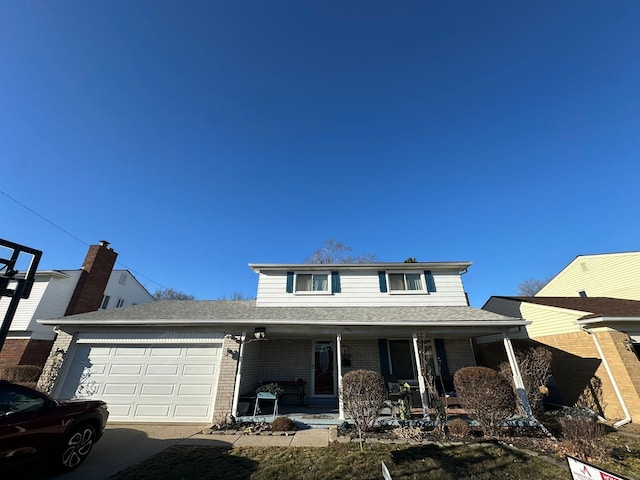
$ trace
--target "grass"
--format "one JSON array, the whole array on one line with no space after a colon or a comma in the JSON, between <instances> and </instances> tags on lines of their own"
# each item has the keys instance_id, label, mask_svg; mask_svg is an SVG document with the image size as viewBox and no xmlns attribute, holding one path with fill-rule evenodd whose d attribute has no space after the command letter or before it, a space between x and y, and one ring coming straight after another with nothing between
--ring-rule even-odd
<instances>
[{"instance_id":1,"label":"grass","mask_svg":"<svg viewBox=\"0 0 640 480\"><path fill-rule=\"evenodd\" d=\"M541 458L494 444L458 445L454 446L374 444L368 445L363 453L356 444L333 443L328 448L297 448L293 447L245 448L224 449L211 447L199 447L178 446L172 447L140 464L133 466L111 477L118 480L133 479L199 479L222 478L227 480L346 479L359 480L381 478L381 461L385 462L394 480L407 479L437 478L442 480L489 479L497 478L518 480L555 479L571 479L568 470L559 462L560 466Z\"/></svg>"}]
</instances>

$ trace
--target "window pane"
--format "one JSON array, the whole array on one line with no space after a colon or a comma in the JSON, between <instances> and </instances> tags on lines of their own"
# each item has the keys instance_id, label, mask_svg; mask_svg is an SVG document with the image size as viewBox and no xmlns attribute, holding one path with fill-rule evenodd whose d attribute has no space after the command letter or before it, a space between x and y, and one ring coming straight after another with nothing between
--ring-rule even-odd
<instances>
[{"instance_id":1,"label":"window pane","mask_svg":"<svg viewBox=\"0 0 640 480\"><path fill-rule=\"evenodd\" d=\"M392 373L399 379L415 379L412 356L412 351L410 341L406 340L389 340L389 348L391 360Z\"/></svg>"},{"instance_id":2,"label":"window pane","mask_svg":"<svg viewBox=\"0 0 640 480\"><path fill-rule=\"evenodd\" d=\"M389 286L390 290L405 290L404 278L404 274L389 274Z\"/></svg>"},{"instance_id":3,"label":"window pane","mask_svg":"<svg viewBox=\"0 0 640 480\"><path fill-rule=\"evenodd\" d=\"M328 275L326 274L316 274L314 275L313 276L313 290L316 291L328 291Z\"/></svg>"},{"instance_id":4,"label":"window pane","mask_svg":"<svg viewBox=\"0 0 640 480\"><path fill-rule=\"evenodd\" d=\"M298 274L296 277L296 291L312 291L312 274Z\"/></svg>"},{"instance_id":5,"label":"window pane","mask_svg":"<svg viewBox=\"0 0 640 480\"><path fill-rule=\"evenodd\" d=\"M407 290L423 290L421 278L421 274L406 274Z\"/></svg>"}]
</instances>

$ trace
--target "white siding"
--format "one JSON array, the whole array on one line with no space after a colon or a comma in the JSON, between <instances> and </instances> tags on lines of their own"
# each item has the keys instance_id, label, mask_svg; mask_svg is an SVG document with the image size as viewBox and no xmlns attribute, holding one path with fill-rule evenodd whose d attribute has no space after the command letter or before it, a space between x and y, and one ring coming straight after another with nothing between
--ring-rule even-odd
<instances>
[{"instance_id":1,"label":"white siding","mask_svg":"<svg viewBox=\"0 0 640 480\"><path fill-rule=\"evenodd\" d=\"M68 278L59 278L49 275L37 276L30 295L28 299L21 299L10 329L11 332L22 331L34 331L54 334L51 326L42 326L36 323L36 319L50 319L62 317L64 314L78 279L79 271L67 271ZM4 317L10 301L9 297L1 297L0 302L0 316Z\"/></svg>"},{"instance_id":2,"label":"white siding","mask_svg":"<svg viewBox=\"0 0 640 480\"><path fill-rule=\"evenodd\" d=\"M382 293L379 287L378 271L340 271L341 292L332 295L294 294L286 292L286 272L261 272L259 277L257 297L257 305L265 307L272 306L423 306L427 305L438 306L466 306L467 302L461 278L457 271L433 271L437 291L432 293L414 294Z\"/></svg>"},{"instance_id":3,"label":"white siding","mask_svg":"<svg viewBox=\"0 0 640 480\"><path fill-rule=\"evenodd\" d=\"M108 309L115 308L117 304L118 299L123 299L122 307L153 302L153 297L137 280L131 273L125 270L114 270L111 275L106 287L104 294L110 296L110 300L108 305ZM126 278L124 285L120 283L121 275L125 274Z\"/></svg>"},{"instance_id":4,"label":"white siding","mask_svg":"<svg viewBox=\"0 0 640 480\"><path fill-rule=\"evenodd\" d=\"M584 291L590 297L609 297L636 300L640 300L640 252L579 256L547 284L536 296L579 296L577 292Z\"/></svg>"}]
</instances>

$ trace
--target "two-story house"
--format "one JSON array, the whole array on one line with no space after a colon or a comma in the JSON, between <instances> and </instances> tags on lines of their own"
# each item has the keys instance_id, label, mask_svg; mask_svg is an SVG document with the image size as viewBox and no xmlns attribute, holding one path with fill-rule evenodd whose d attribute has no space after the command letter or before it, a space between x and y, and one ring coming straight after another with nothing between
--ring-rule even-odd
<instances>
[{"instance_id":1,"label":"two-story house","mask_svg":"<svg viewBox=\"0 0 640 480\"><path fill-rule=\"evenodd\" d=\"M53 393L57 397L89 396L105 400L109 405L111 421L144 422L211 422L215 416L238 415L243 396L252 394L261 383L273 381L298 386L298 396L282 399L308 405L324 405L343 414L338 395L343 374L353 369L369 369L414 386L422 392L425 388L417 342L424 340L431 346L436 374L449 379L461 367L475 365L473 337L491 334L505 334L526 324L523 320L469 307L461 278L470 266L470 262L435 262L431 263L308 264L250 264L259 277L256 301L181 301L159 302L108 311L100 311L41 322L56 327L60 333L52 351L67 352Z\"/></svg>"},{"instance_id":2,"label":"two-story house","mask_svg":"<svg viewBox=\"0 0 640 480\"><path fill-rule=\"evenodd\" d=\"M104 241L90 246L81 269L71 270L49 270L37 271L33 287L29 299L21 299L10 327L6 341L0 353L0 363L9 364L37 365L42 366L48 357L56 335L52 326L38 324L37 319L48 319L88 312L93 310L114 308L152 302L154 298L128 270L113 270L118 253L108 246L108 242ZM0 319L5 317L10 301L10 297L1 297L0 302Z\"/></svg>"}]
</instances>

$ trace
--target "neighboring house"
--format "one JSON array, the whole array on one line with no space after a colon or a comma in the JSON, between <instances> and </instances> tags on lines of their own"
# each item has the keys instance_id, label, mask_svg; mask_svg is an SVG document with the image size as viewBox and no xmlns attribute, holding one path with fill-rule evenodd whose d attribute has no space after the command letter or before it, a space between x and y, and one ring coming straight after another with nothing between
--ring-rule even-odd
<instances>
[{"instance_id":1,"label":"neighboring house","mask_svg":"<svg viewBox=\"0 0 640 480\"><path fill-rule=\"evenodd\" d=\"M28 299L21 299L14 317L5 343L0 354L0 363L17 364L43 365L49 355L56 334L53 327L39 324L36 319L48 319L92 311L101 308L116 308L155 301L152 296L128 270L112 270L117 254L108 246L108 242L103 241L98 245L90 246L82 268L75 270L53 270L37 272L32 290ZM0 300L0 319L4 317L11 299L3 296Z\"/></svg>"},{"instance_id":2,"label":"neighboring house","mask_svg":"<svg viewBox=\"0 0 640 480\"><path fill-rule=\"evenodd\" d=\"M555 386L564 405L573 405L580 396L609 419L621 419L620 424L640 419L640 301L601 297L514 297L492 296L482 308L495 313L523 318L531 322L522 332L521 338L527 337L551 348L554 358L552 367ZM576 281L573 285L588 285L590 290L598 291L596 283L580 283ZM595 394L599 383L597 379L601 380L602 396Z\"/></svg>"},{"instance_id":3,"label":"neighboring house","mask_svg":"<svg viewBox=\"0 0 640 480\"><path fill-rule=\"evenodd\" d=\"M55 351L66 351L52 394L59 398L79 396L101 398L108 402L111 422L205 422L238 414L242 396L253 394L262 381L296 382L304 387L304 397L282 399L339 410L344 419L338 393L343 374L354 369L370 369L425 390L416 346L424 335L434 352L436 373L449 380L458 369L475 364L472 338L477 336L506 333L527 324L523 320L469 307L461 278L470 262L439 262L433 263L309 264L251 264L251 268L259 275L256 301L166 301L107 311L100 311L40 322L60 331L47 367L54 365ZM504 348L511 348L507 337Z\"/></svg>"},{"instance_id":4,"label":"neighboring house","mask_svg":"<svg viewBox=\"0 0 640 480\"><path fill-rule=\"evenodd\" d=\"M535 296L539 297L571 297L575 296L590 297L608 297L635 300L640 300L640 252L611 253L590 255L579 255L541 289Z\"/></svg>"}]
</instances>

